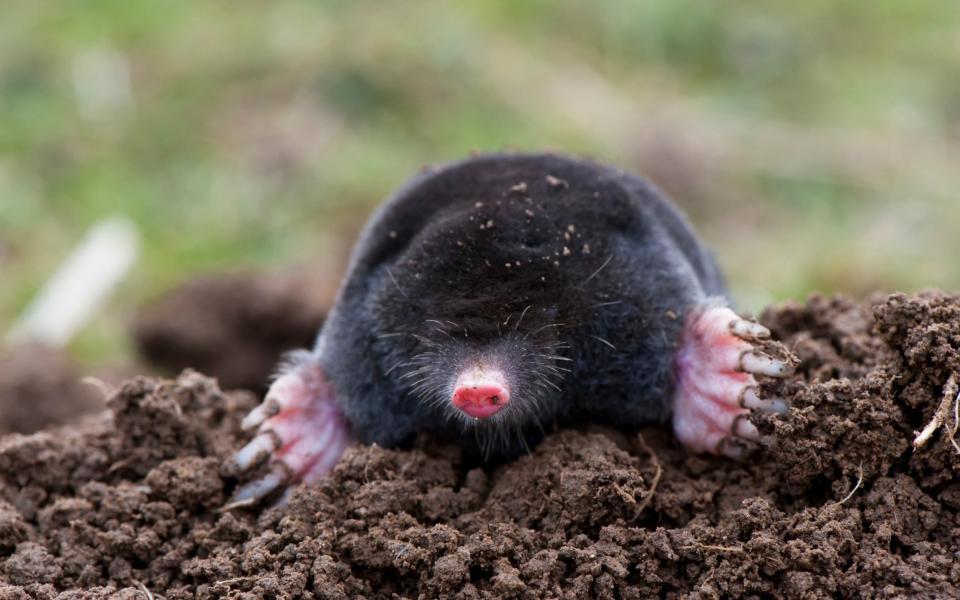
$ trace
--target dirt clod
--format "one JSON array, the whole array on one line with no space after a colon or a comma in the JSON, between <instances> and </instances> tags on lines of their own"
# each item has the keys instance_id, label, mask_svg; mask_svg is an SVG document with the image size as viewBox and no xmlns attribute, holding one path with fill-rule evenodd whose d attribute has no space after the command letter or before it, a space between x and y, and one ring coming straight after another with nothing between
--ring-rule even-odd
<instances>
[{"instance_id":1,"label":"dirt clod","mask_svg":"<svg viewBox=\"0 0 960 600\"><path fill-rule=\"evenodd\" d=\"M789 415L754 418L771 440L744 462L687 455L665 429L650 427L637 434L596 428L555 431L528 456L488 471L465 466L455 449L423 436L409 449L352 446L330 478L296 492L286 508L216 510L238 482L221 475L220 462L246 440L238 421L258 401L251 393L224 394L210 379L188 371L175 381L136 379L119 388L109 402L112 416L34 434L0 437L0 598L102 597L143 598L143 588L159 598L353 598L357 597L564 598L832 598L889 597L960 598L960 457L940 428L920 450L911 443L940 407L948 380L960 370L960 297L931 293L917 296L895 295L870 304L820 297L769 309L760 319L800 360L794 377L764 384L765 392L790 401Z\"/></svg>"}]
</instances>

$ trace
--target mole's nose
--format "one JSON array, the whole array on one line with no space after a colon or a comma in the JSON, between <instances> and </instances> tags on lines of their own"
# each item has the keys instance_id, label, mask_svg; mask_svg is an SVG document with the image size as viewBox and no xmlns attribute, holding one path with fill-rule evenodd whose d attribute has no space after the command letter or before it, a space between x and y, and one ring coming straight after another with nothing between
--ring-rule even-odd
<instances>
[{"instance_id":1,"label":"mole's nose","mask_svg":"<svg viewBox=\"0 0 960 600\"><path fill-rule=\"evenodd\" d=\"M463 373L458 377L452 399L452 404L468 415L475 418L485 418L491 416L503 408L508 403L510 395L503 374L494 370L473 370Z\"/></svg>"}]
</instances>

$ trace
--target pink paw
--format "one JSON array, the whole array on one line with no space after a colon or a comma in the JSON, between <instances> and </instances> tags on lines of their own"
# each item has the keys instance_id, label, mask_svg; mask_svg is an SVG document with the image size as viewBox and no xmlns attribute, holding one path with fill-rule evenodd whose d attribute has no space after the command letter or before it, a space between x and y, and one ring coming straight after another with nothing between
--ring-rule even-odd
<instances>
[{"instance_id":1,"label":"pink paw","mask_svg":"<svg viewBox=\"0 0 960 600\"><path fill-rule=\"evenodd\" d=\"M227 466L228 472L241 473L251 470L269 458L269 467L265 475L244 484L237 489L226 508L252 504L280 488L301 482L312 483L330 472L348 445L353 441L348 424L342 416L336 403L333 387L313 358L304 358L294 367L275 380L268 391L264 402L247 415L241 424L244 429L259 428L256 437L233 456Z\"/></svg>"},{"instance_id":2,"label":"pink paw","mask_svg":"<svg viewBox=\"0 0 960 600\"><path fill-rule=\"evenodd\" d=\"M709 452L739 459L747 442L759 441L758 429L748 420L750 409L784 412L787 405L780 399L759 399L756 376L785 377L793 370L789 363L775 359L756 350L751 342L769 337L770 332L761 325L741 319L731 309L718 305L708 305L693 312L687 317L682 340L675 364L677 383L674 401L673 426L678 439L693 452Z\"/></svg>"}]
</instances>

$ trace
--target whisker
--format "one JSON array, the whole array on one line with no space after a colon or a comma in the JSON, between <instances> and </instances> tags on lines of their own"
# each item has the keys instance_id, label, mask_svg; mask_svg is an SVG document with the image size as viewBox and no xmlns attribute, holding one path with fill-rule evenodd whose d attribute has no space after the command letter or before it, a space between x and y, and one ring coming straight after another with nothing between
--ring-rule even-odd
<instances>
[{"instance_id":1,"label":"whisker","mask_svg":"<svg viewBox=\"0 0 960 600\"><path fill-rule=\"evenodd\" d=\"M601 337L594 335L591 336L591 337L601 342L609 347L614 350L618 350L617 349L612 343L605 339Z\"/></svg>"},{"instance_id":2,"label":"whisker","mask_svg":"<svg viewBox=\"0 0 960 600\"><path fill-rule=\"evenodd\" d=\"M514 430L516 433L519 440L521 444L524 448L526 454L530 454L531 450L524 436L521 428L518 425Z\"/></svg>"},{"instance_id":3,"label":"whisker","mask_svg":"<svg viewBox=\"0 0 960 600\"><path fill-rule=\"evenodd\" d=\"M389 376L389 374L397 368L401 366L409 366L410 363L405 361L400 361L388 369L384 374L384 376Z\"/></svg>"},{"instance_id":4,"label":"whisker","mask_svg":"<svg viewBox=\"0 0 960 600\"><path fill-rule=\"evenodd\" d=\"M536 412L531 414L530 413L530 417L536 425L540 432L543 437L547 436L541 421Z\"/></svg>"},{"instance_id":5,"label":"whisker","mask_svg":"<svg viewBox=\"0 0 960 600\"><path fill-rule=\"evenodd\" d=\"M432 340L423 336L416 334L409 334L414 338L431 347L434 347L438 344Z\"/></svg>"},{"instance_id":6,"label":"whisker","mask_svg":"<svg viewBox=\"0 0 960 600\"><path fill-rule=\"evenodd\" d=\"M548 380L544 379L543 382L544 383L550 386L559 392L562 392L561 388L554 383Z\"/></svg>"},{"instance_id":7,"label":"whisker","mask_svg":"<svg viewBox=\"0 0 960 600\"><path fill-rule=\"evenodd\" d=\"M613 301L600 303L598 304L592 305L587 308L596 308L608 306L615 305L623 303L622 299L621 300Z\"/></svg>"},{"instance_id":8,"label":"whisker","mask_svg":"<svg viewBox=\"0 0 960 600\"><path fill-rule=\"evenodd\" d=\"M399 379L401 380L424 373L431 367L427 366L424 366L420 368L413 371L411 371L400 376Z\"/></svg>"},{"instance_id":9,"label":"whisker","mask_svg":"<svg viewBox=\"0 0 960 600\"><path fill-rule=\"evenodd\" d=\"M387 266L386 269L387 272L393 282L402 295L409 298L405 291L401 288L398 282L392 272L389 266Z\"/></svg>"},{"instance_id":10,"label":"whisker","mask_svg":"<svg viewBox=\"0 0 960 600\"><path fill-rule=\"evenodd\" d=\"M416 389L422 386L430 380L430 376L429 374L408 384L412 389ZM418 374L423 374L421 373L415 373Z\"/></svg>"},{"instance_id":11,"label":"whisker","mask_svg":"<svg viewBox=\"0 0 960 600\"><path fill-rule=\"evenodd\" d=\"M429 378L429 375L423 377L422 374L414 374L417 375L421 375L421 377L407 384L407 385L411 392L415 392L418 393L426 390L422 387Z\"/></svg>"},{"instance_id":12,"label":"whisker","mask_svg":"<svg viewBox=\"0 0 960 600\"><path fill-rule=\"evenodd\" d=\"M527 339L530 335L534 335L547 328L552 327L561 327L565 326L561 323L552 323L543 326L533 331L526 334L523 339Z\"/></svg>"},{"instance_id":13,"label":"whisker","mask_svg":"<svg viewBox=\"0 0 960 600\"><path fill-rule=\"evenodd\" d=\"M599 274L612 260L614 255L612 253L601 266L595 271L585 280L580 285L584 285L587 283Z\"/></svg>"},{"instance_id":14,"label":"whisker","mask_svg":"<svg viewBox=\"0 0 960 600\"><path fill-rule=\"evenodd\" d=\"M515 332L518 329L524 317L527 312L532 306L533 305L528 305L522 312L514 328Z\"/></svg>"},{"instance_id":15,"label":"whisker","mask_svg":"<svg viewBox=\"0 0 960 600\"><path fill-rule=\"evenodd\" d=\"M536 354L536 356L547 359L563 361L574 362L574 359L562 356L556 355Z\"/></svg>"}]
</instances>

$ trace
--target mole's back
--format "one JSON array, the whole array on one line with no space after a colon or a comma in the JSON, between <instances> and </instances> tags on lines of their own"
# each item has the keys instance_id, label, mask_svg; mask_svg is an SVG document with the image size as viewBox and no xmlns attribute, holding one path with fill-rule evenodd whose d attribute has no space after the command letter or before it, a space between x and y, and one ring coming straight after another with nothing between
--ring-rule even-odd
<instances>
[{"instance_id":1,"label":"mole's back","mask_svg":"<svg viewBox=\"0 0 960 600\"><path fill-rule=\"evenodd\" d=\"M394 193L370 220L354 252L351 276L361 278L384 261L388 261L431 227L442 227L445 221L482 207L489 209L501 205L492 223L508 241L529 246L531 241L544 245L551 231L541 223L528 218L534 207L523 207L522 200L540 207L561 235L569 225L625 235L665 235L690 264L708 296L726 295L723 279L710 254L695 236L686 220L664 195L647 181L633 174L592 161L553 154L488 154L425 169ZM524 212L506 209L512 205L522 207Z\"/></svg>"}]
</instances>

